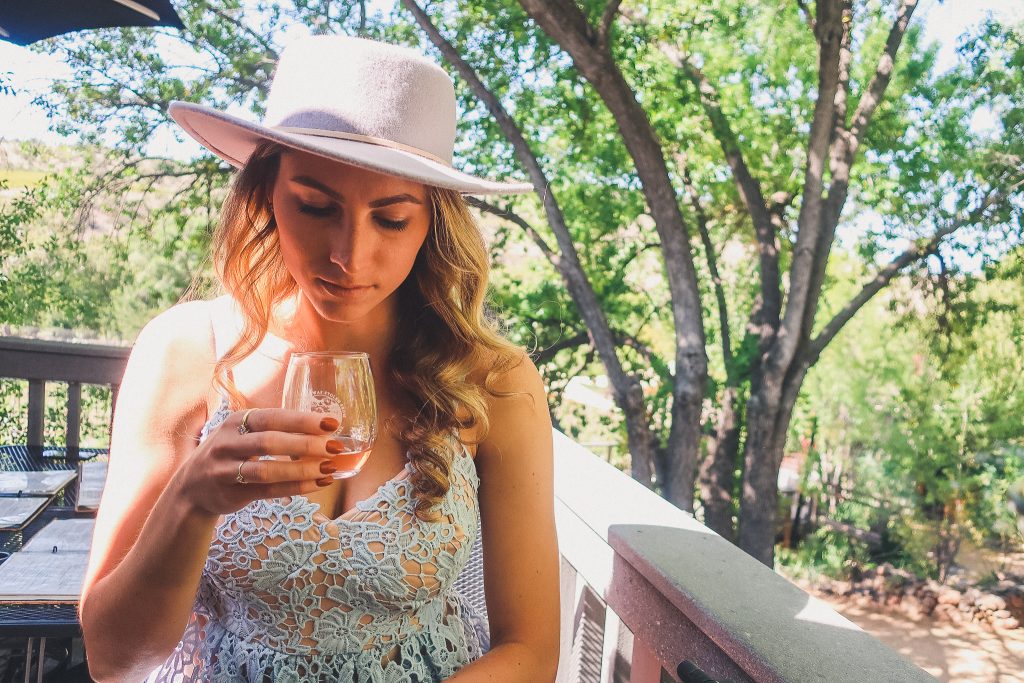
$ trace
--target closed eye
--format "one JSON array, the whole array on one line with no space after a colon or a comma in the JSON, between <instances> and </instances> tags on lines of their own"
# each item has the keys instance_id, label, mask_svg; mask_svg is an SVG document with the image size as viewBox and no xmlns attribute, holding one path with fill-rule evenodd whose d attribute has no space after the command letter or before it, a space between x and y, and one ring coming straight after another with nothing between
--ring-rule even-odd
<instances>
[{"instance_id":1,"label":"closed eye","mask_svg":"<svg viewBox=\"0 0 1024 683\"><path fill-rule=\"evenodd\" d=\"M392 220L378 216L374 218L380 226L390 230L400 231L406 228L409 222L407 219L399 220Z\"/></svg>"},{"instance_id":2,"label":"closed eye","mask_svg":"<svg viewBox=\"0 0 1024 683\"><path fill-rule=\"evenodd\" d=\"M327 217L333 215L336 210L336 206L330 205L324 207L301 203L299 204L299 212L317 217Z\"/></svg>"}]
</instances>

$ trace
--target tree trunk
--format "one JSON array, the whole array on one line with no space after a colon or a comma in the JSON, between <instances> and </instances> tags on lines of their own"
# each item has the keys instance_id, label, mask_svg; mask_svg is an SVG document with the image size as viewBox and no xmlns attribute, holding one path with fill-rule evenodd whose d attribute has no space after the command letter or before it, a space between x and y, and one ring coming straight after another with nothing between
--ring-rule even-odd
<instances>
[{"instance_id":1,"label":"tree trunk","mask_svg":"<svg viewBox=\"0 0 1024 683\"><path fill-rule=\"evenodd\" d=\"M732 492L735 468L737 461L740 431L739 394L738 387L726 386L721 398L721 408L715 424L714 431L708 442L708 454L702 462L699 477L705 525L730 541L734 539L732 500Z\"/></svg>"},{"instance_id":2,"label":"tree trunk","mask_svg":"<svg viewBox=\"0 0 1024 683\"><path fill-rule=\"evenodd\" d=\"M689 243L689 232L678 203L676 190L669 174L660 140L649 118L613 57L607 43L607 34L599 34L572 0L520 0L520 4L537 23L572 59L577 70L594 88L616 121L624 144L634 163L659 238L669 290L675 334L675 368L673 390L673 422L666 451L667 475L664 483L674 502L685 510L692 510L694 482L701 437L700 423L704 390L707 379L707 364L700 292Z\"/></svg>"},{"instance_id":3,"label":"tree trunk","mask_svg":"<svg viewBox=\"0 0 1024 683\"><path fill-rule=\"evenodd\" d=\"M634 379L623 396L616 395L616 402L623 410L627 431L627 443L631 459L631 477L648 487L652 487L657 444L647 418L646 408L641 385ZM618 387L613 387L614 393L619 394Z\"/></svg>"},{"instance_id":4,"label":"tree trunk","mask_svg":"<svg viewBox=\"0 0 1024 683\"><path fill-rule=\"evenodd\" d=\"M776 378L766 377L752 387L746 415L747 433L744 451L744 467L738 539L740 548L769 567L773 567L773 558L776 512L778 500L777 481L777 462L781 463L782 453L774 451L779 441L775 432L776 419L780 411L781 383Z\"/></svg>"}]
</instances>

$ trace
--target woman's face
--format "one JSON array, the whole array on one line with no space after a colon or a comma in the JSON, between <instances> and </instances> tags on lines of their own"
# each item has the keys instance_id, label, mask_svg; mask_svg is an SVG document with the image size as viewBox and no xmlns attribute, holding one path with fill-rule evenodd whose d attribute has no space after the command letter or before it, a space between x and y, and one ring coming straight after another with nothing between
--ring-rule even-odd
<instances>
[{"instance_id":1,"label":"woman's face","mask_svg":"<svg viewBox=\"0 0 1024 683\"><path fill-rule=\"evenodd\" d=\"M431 213L426 185L354 167L298 151L282 152L278 175L272 193L273 208L284 262L309 302L324 320L348 322L364 319L370 312L391 313L395 292L409 274L430 227Z\"/></svg>"}]
</instances>

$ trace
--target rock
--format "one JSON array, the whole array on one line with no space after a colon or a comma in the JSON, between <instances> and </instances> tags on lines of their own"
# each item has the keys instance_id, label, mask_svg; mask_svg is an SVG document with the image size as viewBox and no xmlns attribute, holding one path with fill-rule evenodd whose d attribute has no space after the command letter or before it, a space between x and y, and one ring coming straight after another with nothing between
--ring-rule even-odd
<instances>
[{"instance_id":1,"label":"rock","mask_svg":"<svg viewBox=\"0 0 1024 683\"><path fill-rule=\"evenodd\" d=\"M1019 628L1020 623L1016 618L1010 617L1009 618L999 619L994 619L991 623L994 629L1009 630Z\"/></svg>"},{"instance_id":2,"label":"rock","mask_svg":"<svg viewBox=\"0 0 1024 683\"><path fill-rule=\"evenodd\" d=\"M925 615L932 615L938 604L937 596L930 593L919 599L918 608L920 612Z\"/></svg>"},{"instance_id":3,"label":"rock","mask_svg":"<svg viewBox=\"0 0 1024 683\"><path fill-rule=\"evenodd\" d=\"M956 605L960 603L963 597L960 591L947 587L942 587L937 592L937 599L939 604L944 605Z\"/></svg>"},{"instance_id":4,"label":"rock","mask_svg":"<svg viewBox=\"0 0 1024 683\"><path fill-rule=\"evenodd\" d=\"M1002 597L990 594L984 594L973 602L978 609L991 611L993 612L1006 609L1007 603Z\"/></svg>"}]
</instances>

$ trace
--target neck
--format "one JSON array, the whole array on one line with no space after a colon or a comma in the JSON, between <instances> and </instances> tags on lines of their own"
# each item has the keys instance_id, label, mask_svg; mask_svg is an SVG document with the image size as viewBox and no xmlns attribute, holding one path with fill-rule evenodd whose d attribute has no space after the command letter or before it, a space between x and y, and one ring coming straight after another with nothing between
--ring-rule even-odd
<instances>
[{"instance_id":1,"label":"neck","mask_svg":"<svg viewBox=\"0 0 1024 683\"><path fill-rule=\"evenodd\" d=\"M365 317L355 321L334 321L324 319L301 294L296 303L284 306L275 314L269 331L285 340L293 351L328 351L332 352L355 351L368 353L375 370L382 369L387 362L393 347L397 325L397 293Z\"/></svg>"}]
</instances>

